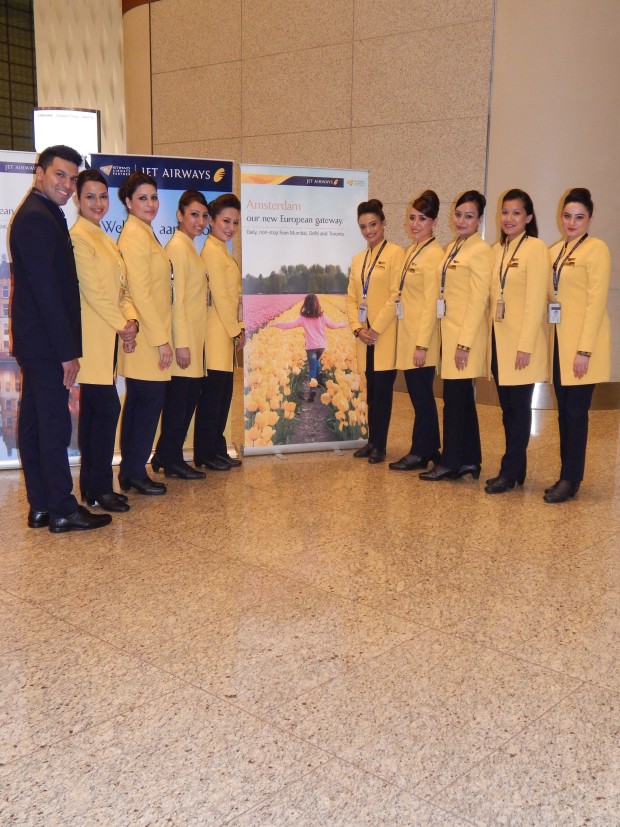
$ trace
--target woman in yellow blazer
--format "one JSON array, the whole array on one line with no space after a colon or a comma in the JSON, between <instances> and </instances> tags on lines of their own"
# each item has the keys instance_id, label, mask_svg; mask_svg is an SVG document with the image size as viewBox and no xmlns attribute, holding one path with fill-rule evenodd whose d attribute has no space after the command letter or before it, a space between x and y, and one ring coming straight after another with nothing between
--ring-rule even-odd
<instances>
[{"instance_id":1,"label":"woman in yellow blazer","mask_svg":"<svg viewBox=\"0 0 620 827\"><path fill-rule=\"evenodd\" d=\"M155 473L163 467L166 476L191 480L204 478L205 474L186 463L183 456L183 446L199 396L204 370L206 319L206 269L193 241L202 236L209 219L207 203L203 194L195 190L187 190L180 198L177 211L178 228L165 248L173 267L174 277L174 302L172 306L172 333L175 355L171 370L172 376L166 387L166 394L162 415L161 432L151 464Z\"/></svg>"},{"instance_id":2,"label":"woman in yellow blazer","mask_svg":"<svg viewBox=\"0 0 620 827\"><path fill-rule=\"evenodd\" d=\"M402 369L415 414L410 453L389 465L391 470L410 470L427 467L429 461L435 462L439 459L440 438L437 408L433 392L433 381L439 357L439 328L436 312L438 294L436 276L436 270L443 257L443 250L433 235L440 204L438 196L431 190L426 190L413 201L408 212L408 226L414 242L406 251L405 261L400 279L398 296L401 302L402 314L397 314L397 348L396 369Z\"/></svg>"},{"instance_id":3,"label":"woman in yellow blazer","mask_svg":"<svg viewBox=\"0 0 620 827\"><path fill-rule=\"evenodd\" d=\"M437 273L440 297L437 301L437 315L440 319L444 410L443 415L443 451L440 459L431 470L420 474L421 479L429 481L458 478L469 474L477 480L480 474L481 456L480 438L474 391L474 378L486 375L487 315L493 264L493 253L489 245L484 242L478 232L487 200L477 190L464 192L457 200L453 216L453 223L458 235L454 243L449 246Z\"/></svg>"},{"instance_id":4,"label":"woman in yellow blazer","mask_svg":"<svg viewBox=\"0 0 620 827\"><path fill-rule=\"evenodd\" d=\"M357 206L358 226L369 247L353 257L349 278L346 305L349 324L357 339L356 350L358 370L365 370L367 389L368 419L368 443L353 453L355 458L367 458L369 463L373 464L385 461L387 439L392 407L393 386L396 374L396 300L403 261L403 249L385 239L385 217L381 201L372 199Z\"/></svg>"},{"instance_id":5,"label":"woman in yellow blazer","mask_svg":"<svg viewBox=\"0 0 620 827\"><path fill-rule=\"evenodd\" d=\"M553 378L558 407L561 464L560 479L545 491L544 500L550 503L564 502L578 492L584 473L588 426L588 415L595 384L610 380L610 323L606 307L610 281L611 261L609 249L603 241L588 235L593 213L591 193L586 188L573 188L564 199L561 220L566 238L551 247L551 279L549 285L549 321L553 323L552 350Z\"/></svg>"},{"instance_id":6,"label":"woman in yellow blazer","mask_svg":"<svg viewBox=\"0 0 620 827\"><path fill-rule=\"evenodd\" d=\"M121 338L127 350L134 350L137 331L136 313L127 290L125 265L116 244L99 225L110 207L107 181L97 169L87 169L79 174L77 184L78 219L70 231L76 264L80 291L82 327L82 357L79 375L80 401L78 436L81 455L80 486L82 497L90 506L97 505L110 512L125 512L129 510L126 496L114 493L112 467L116 430L120 413L120 404L115 384L115 370L117 335Z\"/></svg>"},{"instance_id":7,"label":"woman in yellow blazer","mask_svg":"<svg viewBox=\"0 0 620 827\"><path fill-rule=\"evenodd\" d=\"M165 396L165 384L169 381L173 352L171 346L171 306L173 294L173 283L169 259L153 233L151 222L157 215L159 204L155 179L146 173L134 172L126 179L119 189L118 196L128 211L128 216L117 242L125 261L130 292L136 310L139 326L134 353L119 353L119 372L126 378L126 392L121 425L121 463L118 482L125 492L132 488L144 495L160 495L166 492L166 486L149 478L146 470Z\"/></svg>"},{"instance_id":8,"label":"woman in yellow blazer","mask_svg":"<svg viewBox=\"0 0 620 827\"><path fill-rule=\"evenodd\" d=\"M235 351L242 349L245 344L245 331L242 319L241 288L241 273L237 263L228 250L227 243L231 242L238 230L240 221L240 201L234 194L223 194L209 203L210 231L201 255L207 271L208 295L206 325L206 366L207 370L197 408L194 432L194 460L197 467L205 466L211 470L224 471L241 465L241 461L229 456L224 433L233 395L233 372Z\"/></svg>"},{"instance_id":9,"label":"woman in yellow blazer","mask_svg":"<svg viewBox=\"0 0 620 827\"><path fill-rule=\"evenodd\" d=\"M502 198L500 243L494 245L495 261L492 283L489 319L488 367L495 380L502 411L506 447L498 475L488 480L484 491L491 494L503 493L523 483L526 475L527 449L531 428L531 406L535 382L548 381L546 308L549 256L547 247L538 237L538 229L532 201L527 192L512 188Z\"/></svg>"}]
</instances>

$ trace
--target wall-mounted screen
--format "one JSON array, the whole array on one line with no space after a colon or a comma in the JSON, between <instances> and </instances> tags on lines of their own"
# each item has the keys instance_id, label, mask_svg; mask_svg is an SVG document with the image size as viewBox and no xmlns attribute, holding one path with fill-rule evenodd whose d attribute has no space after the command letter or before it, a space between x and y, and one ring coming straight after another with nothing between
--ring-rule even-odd
<instances>
[{"instance_id":1,"label":"wall-mounted screen","mask_svg":"<svg viewBox=\"0 0 620 827\"><path fill-rule=\"evenodd\" d=\"M49 146L64 144L72 147L83 155L100 152L100 110L75 109L56 107L33 109L35 150L39 152Z\"/></svg>"}]
</instances>

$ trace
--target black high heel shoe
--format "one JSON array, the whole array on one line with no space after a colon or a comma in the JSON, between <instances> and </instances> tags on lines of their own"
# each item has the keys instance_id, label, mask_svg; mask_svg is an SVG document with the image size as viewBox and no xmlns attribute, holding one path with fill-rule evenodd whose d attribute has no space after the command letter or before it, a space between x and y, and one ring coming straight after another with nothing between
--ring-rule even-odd
<instances>
[{"instance_id":1,"label":"black high heel shoe","mask_svg":"<svg viewBox=\"0 0 620 827\"><path fill-rule=\"evenodd\" d=\"M480 464L465 464L460 466L458 470L455 473L456 478L460 478L465 476L471 473L472 479L478 480L480 475L481 469Z\"/></svg>"},{"instance_id":2,"label":"black high heel shoe","mask_svg":"<svg viewBox=\"0 0 620 827\"><path fill-rule=\"evenodd\" d=\"M510 480L500 475L488 481L485 487L485 492L489 494L497 494L504 493L515 488L516 482L515 480Z\"/></svg>"},{"instance_id":3,"label":"black high heel shoe","mask_svg":"<svg viewBox=\"0 0 620 827\"><path fill-rule=\"evenodd\" d=\"M162 468L163 467L156 454L152 456L151 463L152 470L156 473L158 473Z\"/></svg>"},{"instance_id":4,"label":"black high heel shoe","mask_svg":"<svg viewBox=\"0 0 620 827\"><path fill-rule=\"evenodd\" d=\"M428 471L419 474L419 479L426 481L439 481L445 479L456 479L456 472L452 469L444 467L437 463Z\"/></svg>"},{"instance_id":5,"label":"black high heel shoe","mask_svg":"<svg viewBox=\"0 0 620 827\"><path fill-rule=\"evenodd\" d=\"M156 496L165 494L167 490L164 484L153 481L147 476L140 479L131 479L119 474L119 485L123 491L128 491L132 488L144 495Z\"/></svg>"},{"instance_id":6,"label":"black high heel shoe","mask_svg":"<svg viewBox=\"0 0 620 827\"><path fill-rule=\"evenodd\" d=\"M567 501L570 498L574 498L580 487L580 482L572 482L565 480L559 480L550 492L544 494L543 498L546 503L559 503Z\"/></svg>"}]
</instances>

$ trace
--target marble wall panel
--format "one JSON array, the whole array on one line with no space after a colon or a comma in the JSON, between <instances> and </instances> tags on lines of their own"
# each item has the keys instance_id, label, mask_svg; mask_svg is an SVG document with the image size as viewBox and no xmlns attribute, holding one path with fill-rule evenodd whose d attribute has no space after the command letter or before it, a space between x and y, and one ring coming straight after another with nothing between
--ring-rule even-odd
<instances>
[{"instance_id":1,"label":"marble wall panel","mask_svg":"<svg viewBox=\"0 0 620 827\"><path fill-rule=\"evenodd\" d=\"M353 32L353 0L313 0L312 4L304 0L254 0L243 3L242 37L243 55L244 59L282 52L298 51L309 48L340 43L350 43Z\"/></svg>"},{"instance_id":2,"label":"marble wall panel","mask_svg":"<svg viewBox=\"0 0 620 827\"><path fill-rule=\"evenodd\" d=\"M436 120L444 115L451 118L478 116L487 113L489 96L492 25L490 20L465 25L375 39L354 43L354 65L352 107L352 126L398 123L426 120Z\"/></svg>"},{"instance_id":3,"label":"marble wall panel","mask_svg":"<svg viewBox=\"0 0 620 827\"><path fill-rule=\"evenodd\" d=\"M286 164L301 166L312 166L350 168L351 164L350 129L333 130L308 131L275 135L264 135L244 137L242 160L247 163Z\"/></svg>"},{"instance_id":4,"label":"marble wall panel","mask_svg":"<svg viewBox=\"0 0 620 827\"><path fill-rule=\"evenodd\" d=\"M153 143L158 144L238 137L241 132L241 62L232 62L210 66L153 75Z\"/></svg>"},{"instance_id":5,"label":"marble wall panel","mask_svg":"<svg viewBox=\"0 0 620 827\"><path fill-rule=\"evenodd\" d=\"M156 73L239 60L241 56L241 0L199 0L167 0L151 4L151 35L153 72Z\"/></svg>"},{"instance_id":6,"label":"marble wall panel","mask_svg":"<svg viewBox=\"0 0 620 827\"><path fill-rule=\"evenodd\" d=\"M436 190L442 204L439 222L438 238L443 244L452 236L447 222L451 205L459 193L472 187L484 191L486 132L486 117L472 118L357 128L352 130L351 151L351 167L369 169L371 194L385 203L401 204L401 214L397 222L402 228L407 202L424 189L429 188Z\"/></svg>"},{"instance_id":7,"label":"marble wall panel","mask_svg":"<svg viewBox=\"0 0 620 827\"><path fill-rule=\"evenodd\" d=\"M492 19L494 0L469 0L465 3L460 0L433 0L429 2L417 4L407 0L355 0L354 9L355 24L354 35L356 40L369 38L384 37L389 35L435 28L448 25L459 25L475 21Z\"/></svg>"},{"instance_id":8,"label":"marble wall panel","mask_svg":"<svg viewBox=\"0 0 620 827\"><path fill-rule=\"evenodd\" d=\"M350 45L331 46L243 61L243 136L297 132L310 130L347 128L350 124L351 100L351 67L352 54Z\"/></svg>"},{"instance_id":9,"label":"marble wall panel","mask_svg":"<svg viewBox=\"0 0 620 827\"><path fill-rule=\"evenodd\" d=\"M241 137L174 142L164 142L154 145L154 154L194 158L210 158L237 161L241 156Z\"/></svg>"}]
</instances>

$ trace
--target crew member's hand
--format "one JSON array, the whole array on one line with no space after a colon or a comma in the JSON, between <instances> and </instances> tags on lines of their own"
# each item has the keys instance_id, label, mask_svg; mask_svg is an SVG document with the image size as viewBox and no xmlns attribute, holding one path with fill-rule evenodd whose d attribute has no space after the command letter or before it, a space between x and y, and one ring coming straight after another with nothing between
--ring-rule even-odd
<instances>
[{"instance_id":1,"label":"crew member's hand","mask_svg":"<svg viewBox=\"0 0 620 827\"><path fill-rule=\"evenodd\" d=\"M416 348L414 355L414 363L415 367L424 367L426 362L427 352L424 350Z\"/></svg>"},{"instance_id":2,"label":"crew member's hand","mask_svg":"<svg viewBox=\"0 0 620 827\"><path fill-rule=\"evenodd\" d=\"M590 357L579 354L576 354L573 366L574 376L579 379L583 378L587 374L589 366Z\"/></svg>"},{"instance_id":3,"label":"crew member's hand","mask_svg":"<svg viewBox=\"0 0 620 827\"><path fill-rule=\"evenodd\" d=\"M71 389L75 383L80 367L80 363L77 358L72 360L61 363L63 368L63 384L66 389Z\"/></svg>"},{"instance_id":4,"label":"crew member's hand","mask_svg":"<svg viewBox=\"0 0 620 827\"><path fill-rule=\"evenodd\" d=\"M468 363L469 356L469 352L461 349L457 347L455 353L455 365L459 371L463 370L467 367Z\"/></svg>"},{"instance_id":5,"label":"crew member's hand","mask_svg":"<svg viewBox=\"0 0 620 827\"><path fill-rule=\"evenodd\" d=\"M530 353L519 351L517 351L515 363L515 370L521 370L529 366L531 355Z\"/></svg>"},{"instance_id":6,"label":"crew member's hand","mask_svg":"<svg viewBox=\"0 0 620 827\"><path fill-rule=\"evenodd\" d=\"M245 330L242 330L240 334L236 337L235 342L235 348L238 352L243 349L246 343L246 339Z\"/></svg>"},{"instance_id":7,"label":"crew member's hand","mask_svg":"<svg viewBox=\"0 0 620 827\"><path fill-rule=\"evenodd\" d=\"M164 370L168 369L172 365L173 353L171 346L167 343L158 346L159 354L159 361L158 365L160 370Z\"/></svg>"},{"instance_id":8,"label":"crew member's hand","mask_svg":"<svg viewBox=\"0 0 620 827\"><path fill-rule=\"evenodd\" d=\"M191 362L191 358L190 349L186 347L176 348L175 355L176 361L178 366L182 369L188 368Z\"/></svg>"}]
</instances>

